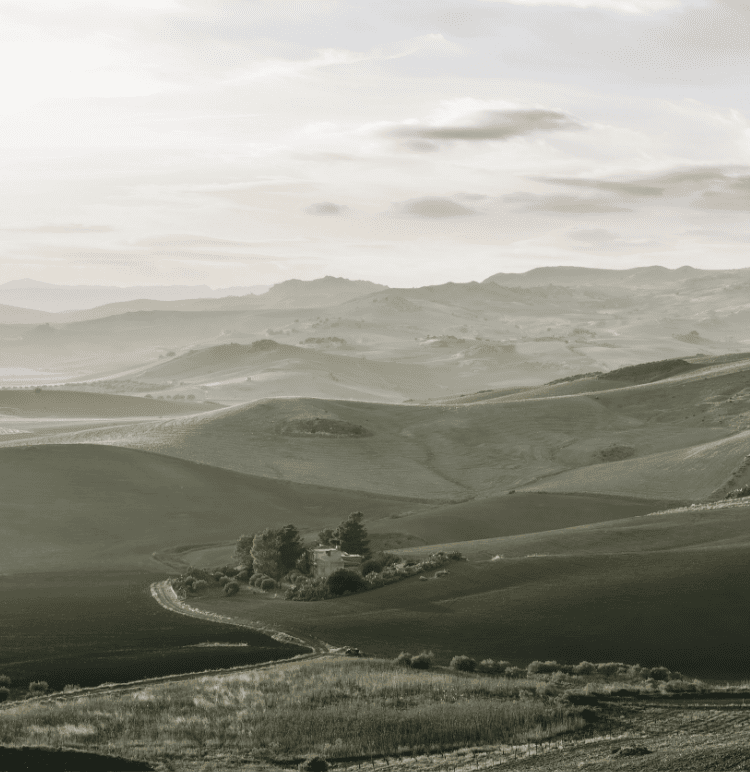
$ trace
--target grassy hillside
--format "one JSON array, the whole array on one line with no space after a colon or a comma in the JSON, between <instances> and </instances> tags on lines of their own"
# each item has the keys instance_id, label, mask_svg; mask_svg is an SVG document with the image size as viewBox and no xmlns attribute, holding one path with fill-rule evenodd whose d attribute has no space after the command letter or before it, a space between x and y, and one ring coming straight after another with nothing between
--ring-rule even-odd
<instances>
[{"instance_id":1,"label":"grassy hillside","mask_svg":"<svg viewBox=\"0 0 750 772\"><path fill-rule=\"evenodd\" d=\"M59 435L51 441L102 443L145 449L202 463L268 477L439 500L486 496L529 485L539 490L604 493L658 499L704 498L724 486L744 459L744 430L750 429L750 392L747 388L748 361L718 363L651 383L622 386L620 381L596 381L597 386L612 383L615 388L587 391L587 378L545 387L553 393L523 391L499 396L480 394L472 401L424 405L397 405L371 402L293 398L265 400L195 416ZM308 422L346 425L351 430L314 435L293 429ZM229 355L244 357L248 347L228 347ZM582 389L581 393L555 394L555 388ZM194 354L202 363L212 352ZM162 367L184 367L176 360ZM351 367L360 367L358 360L348 360Z\"/></svg>"},{"instance_id":2,"label":"grassy hillside","mask_svg":"<svg viewBox=\"0 0 750 772\"><path fill-rule=\"evenodd\" d=\"M191 414L206 411L213 407L198 403L165 401L136 397L54 389L45 389L38 391L31 389L17 390L3 388L0 392L0 422L4 417L43 418L125 418Z\"/></svg>"},{"instance_id":3,"label":"grassy hillside","mask_svg":"<svg viewBox=\"0 0 750 772\"><path fill-rule=\"evenodd\" d=\"M241 533L251 533L268 526L294 522L301 528L316 529L359 509L375 516L386 516L414 503L398 499L253 477L141 451L112 447L83 445L65 446L47 445L0 449L0 473L4 493L0 501L0 564L4 573L103 568L159 568L150 553L177 544L237 539Z\"/></svg>"},{"instance_id":4,"label":"grassy hillside","mask_svg":"<svg viewBox=\"0 0 750 772\"><path fill-rule=\"evenodd\" d=\"M368 529L371 534L403 534L416 537L426 545L477 540L538 532L643 515L664 508L668 503L594 495L561 495L520 492L516 494L477 499L453 505L440 505L368 523Z\"/></svg>"},{"instance_id":5,"label":"grassy hillside","mask_svg":"<svg viewBox=\"0 0 750 772\"><path fill-rule=\"evenodd\" d=\"M310 348L290 345L267 339L245 345L233 343L194 350L143 371L139 377L145 380L179 379L189 385L208 383L212 389L220 388L223 395L244 401L286 394L305 396L321 395L331 397L338 393L341 397L401 402L406 398L421 399L444 394L451 375L438 368L428 368L423 365L373 361L357 357L332 354Z\"/></svg>"},{"instance_id":6,"label":"grassy hillside","mask_svg":"<svg viewBox=\"0 0 750 772\"><path fill-rule=\"evenodd\" d=\"M649 498L682 498L697 500L708 498L718 489L723 489L725 482L739 466L745 463L750 449L750 432L746 431L731 437L688 448L652 454L643 457L590 466L556 475L547 480L528 486L527 490L588 493L608 493L618 495L633 494Z\"/></svg>"},{"instance_id":7,"label":"grassy hillside","mask_svg":"<svg viewBox=\"0 0 750 772\"><path fill-rule=\"evenodd\" d=\"M277 601L245 592L234 598L209 598L193 604L242 618L273 621L284 629L310 634L336 644L357 646L374 653L392 655L405 648L414 651L429 647L442 656L461 651L477 658L489 657L517 662L540 659L640 662L646 665L663 664L692 675L741 678L747 673L746 641L750 633L750 621L740 612L750 587L746 566L750 557L750 505L727 509L691 511L583 526L559 531L451 544L469 556L469 562L450 564L448 576L421 581L416 577L378 590L336 600L308 603ZM435 546L409 549L406 554L416 555L435 550Z\"/></svg>"}]
</instances>

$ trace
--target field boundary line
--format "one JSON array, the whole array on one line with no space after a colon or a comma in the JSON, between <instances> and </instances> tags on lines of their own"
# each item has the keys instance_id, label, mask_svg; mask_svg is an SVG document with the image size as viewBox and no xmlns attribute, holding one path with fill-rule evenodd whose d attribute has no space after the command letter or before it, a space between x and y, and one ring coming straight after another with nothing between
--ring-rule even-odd
<instances>
[{"instance_id":1,"label":"field boundary line","mask_svg":"<svg viewBox=\"0 0 750 772\"><path fill-rule=\"evenodd\" d=\"M235 618L196 608L186 603L178 597L169 579L152 583L150 589L152 596L157 603L167 610L196 618L200 618L210 621L242 627L263 633L278 642L298 645L313 649L314 654L334 653L337 649L328 643L314 639L304 639L293 636L285 632L270 627L266 624L258 622L240 621Z\"/></svg>"}]
</instances>

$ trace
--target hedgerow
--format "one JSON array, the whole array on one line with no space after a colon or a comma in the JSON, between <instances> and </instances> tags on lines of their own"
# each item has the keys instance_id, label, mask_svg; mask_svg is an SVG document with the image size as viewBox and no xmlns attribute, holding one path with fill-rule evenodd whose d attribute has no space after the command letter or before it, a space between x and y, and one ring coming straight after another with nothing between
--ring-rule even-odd
<instances>
[{"instance_id":1,"label":"hedgerow","mask_svg":"<svg viewBox=\"0 0 750 772\"><path fill-rule=\"evenodd\" d=\"M428 571L433 571L440 568L452 560L463 559L459 552L448 553L442 552L433 553L422 561L407 561L387 564L378 572L371 572L364 576L364 582L357 585L359 589L348 589L343 592L359 592L379 588ZM330 599L337 596L328 585L327 579L319 578L304 578L285 592L285 599L299 601L313 601Z\"/></svg>"}]
</instances>

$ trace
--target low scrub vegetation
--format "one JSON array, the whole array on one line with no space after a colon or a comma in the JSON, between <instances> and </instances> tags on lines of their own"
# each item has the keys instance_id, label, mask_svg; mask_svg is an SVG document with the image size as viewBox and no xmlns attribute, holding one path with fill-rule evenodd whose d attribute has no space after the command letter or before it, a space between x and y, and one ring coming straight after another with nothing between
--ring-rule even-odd
<instances>
[{"instance_id":1,"label":"low scrub vegetation","mask_svg":"<svg viewBox=\"0 0 750 772\"><path fill-rule=\"evenodd\" d=\"M416 751L449 749L493 743L517 743L551 737L580 728L584 723L576 706L538 696L518 681L411 669L381 660L330 658L322 660L285 664L277 667L148 686L136 692L87 697L75 701L29 703L0 712L0 744L64 745L92 749L107 747L108 752L140 750L150 758L168 756L174 759L232 752L259 759L300 759L311 753L322 758L365 757Z\"/></svg>"},{"instance_id":2,"label":"low scrub vegetation","mask_svg":"<svg viewBox=\"0 0 750 772\"><path fill-rule=\"evenodd\" d=\"M447 576L449 572L441 568L453 560L462 560L462 555L457 552L436 552L419 561L392 562L388 559L383 563L372 559L362 564L362 574L368 569L372 569L364 577L349 569L342 569L327 578L310 578L302 577L285 592L286 600L305 601L323 600L382 587L416 575L422 575L426 572L436 571L434 578L441 576Z\"/></svg>"}]
</instances>

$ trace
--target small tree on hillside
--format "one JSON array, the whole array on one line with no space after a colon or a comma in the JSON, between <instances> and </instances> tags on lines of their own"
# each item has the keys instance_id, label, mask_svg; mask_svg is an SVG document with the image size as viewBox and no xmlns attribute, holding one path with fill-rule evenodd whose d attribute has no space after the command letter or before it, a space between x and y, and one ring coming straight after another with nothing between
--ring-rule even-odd
<instances>
[{"instance_id":1,"label":"small tree on hillside","mask_svg":"<svg viewBox=\"0 0 750 772\"><path fill-rule=\"evenodd\" d=\"M252 555L252 562L255 574L263 574L277 579L281 576L280 569L280 559L278 539L279 535L279 531L267 527L261 534L256 534L253 540Z\"/></svg>"},{"instance_id":2,"label":"small tree on hillside","mask_svg":"<svg viewBox=\"0 0 750 772\"><path fill-rule=\"evenodd\" d=\"M237 565L248 566L252 566L253 562L252 551L254 538L254 534L249 535L242 535L237 542L234 555L234 560Z\"/></svg>"},{"instance_id":3,"label":"small tree on hillside","mask_svg":"<svg viewBox=\"0 0 750 772\"><path fill-rule=\"evenodd\" d=\"M305 551L305 547L302 541L298 530L295 526L290 524L283 527L278 533L278 546L280 570L281 575L285 575L296 567L297 562Z\"/></svg>"},{"instance_id":4,"label":"small tree on hillside","mask_svg":"<svg viewBox=\"0 0 750 772\"><path fill-rule=\"evenodd\" d=\"M341 550L348 553L361 555L367 557L370 553L368 537L367 531L361 523L364 517L361 512L356 512L351 514L338 528L336 532Z\"/></svg>"}]
</instances>

